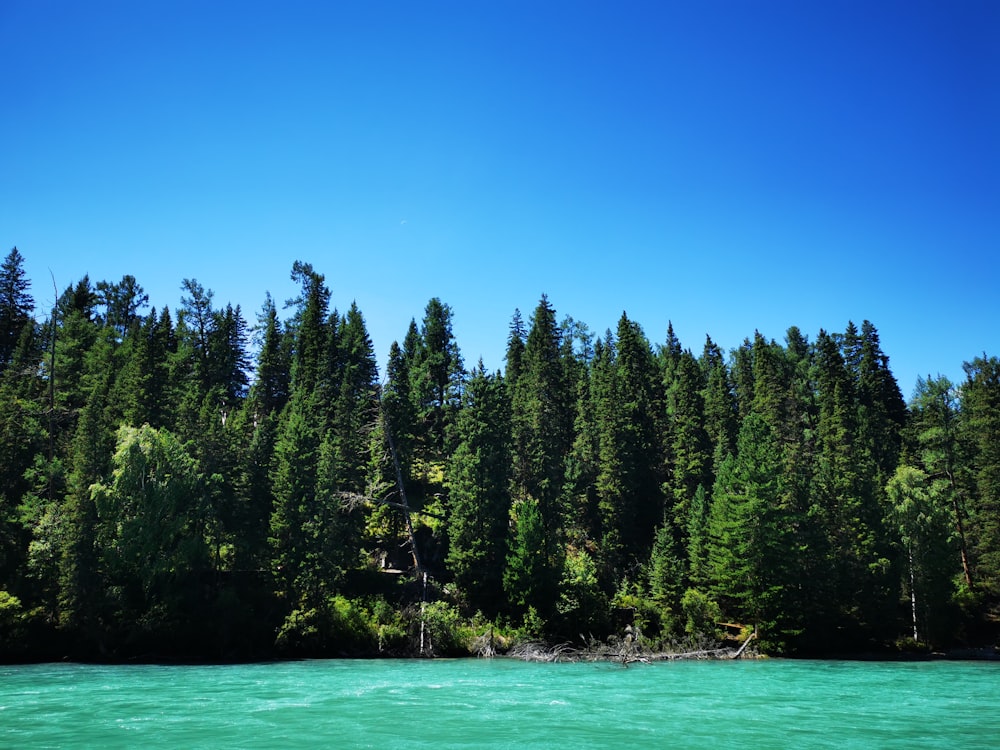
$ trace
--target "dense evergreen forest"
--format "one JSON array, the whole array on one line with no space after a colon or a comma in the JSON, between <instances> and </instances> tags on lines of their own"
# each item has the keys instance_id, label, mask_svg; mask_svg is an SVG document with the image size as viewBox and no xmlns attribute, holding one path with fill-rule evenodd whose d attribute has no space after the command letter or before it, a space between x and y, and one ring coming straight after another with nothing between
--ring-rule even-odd
<instances>
[{"instance_id":1,"label":"dense evergreen forest","mask_svg":"<svg viewBox=\"0 0 1000 750\"><path fill-rule=\"evenodd\" d=\"M809 337L793 326L780 344L757 333L727 354L708 337L696 351L682 345L668 324L664 342L655 345L626 314L602 336L556 311L544 295L527 321L514 311L502 373L463 363L448 305L435 298L392 346L381 378L362 314L355 305L337 311L323 276L306 262L291 268L302 295L280 310L268 295L253 322L193 279L183 279L180 309L155 308L132 275L115 282L82 280L64 289L51 312L37 309L19 251L6 255L0 277L0 658L237 658L357 654L466 653L477 639L607 642L626 631L649 649L695 637L721 638L723 622L755 628L764 651L805 654L992 644L1000 587L1000 361L984 354L966 362L964 383L928 376L905 403L871 322Z\"/></svg>"}]
</instances>

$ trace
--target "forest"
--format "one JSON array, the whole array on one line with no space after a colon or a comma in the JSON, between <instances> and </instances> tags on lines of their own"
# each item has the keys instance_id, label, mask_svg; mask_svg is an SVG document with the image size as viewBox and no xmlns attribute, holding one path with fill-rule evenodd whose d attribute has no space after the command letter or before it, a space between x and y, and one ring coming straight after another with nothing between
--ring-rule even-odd
<instances>
[{"instance_id":1,"label":"forest","mask_svg":"<svg viewBox=\"0 0 1000 750\"><path fill-rule=\"evenodd\" d=\"M654 651L754 632L764 654L797 655L921 652L996 644L1000 619L1000 360L984 353L965 362L963 383L928 375L905 402L872 322L808 335L791 326L780 343L755 332L729 353L707 338L696 350L681 344L669 323L660 344L625 314L602 335L556 310L544 294L528 319L513 311L502 372L463 362L448 304L434 297L391 347L383 376L358 306L337 310L323 275L304 261L290 269L301 295L280 308L268 294L253 321L194 279L182 279L179 309L153 305L137 279L74 282L49 310L37 309L20 251L12 249L0 269L0 660L234 660L329 656L457 655L522 643L611 643L627 634L640 647Z\"/></svg>"}]
</instances>

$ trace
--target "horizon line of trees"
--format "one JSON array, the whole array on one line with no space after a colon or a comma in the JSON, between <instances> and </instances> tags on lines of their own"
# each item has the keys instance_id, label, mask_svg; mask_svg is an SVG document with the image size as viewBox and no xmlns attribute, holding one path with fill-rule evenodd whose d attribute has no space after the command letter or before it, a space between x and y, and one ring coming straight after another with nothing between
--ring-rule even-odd
<instances>
[{"instance_id":1,"label":"horizon line of trees","mask_svg":"<svg viewBox=\"0 0 1000 750\"><path fill-rule=\"evenodd\" d=\"M871 322L810 338L792 326L781 344L758 333L727 354L707 336L700 353L683 346L668 323L664 343L654 345L626 314L601 336L556 311L544 294L527 322L514 311L502 372L466 366L452 331L452 309L436 297L391 348L382 381L360 309L336 310L324 277L309 264L295 261L290 274L302 290L283 321L269 295L251 327L239 307L216 307L212 291L184 278L179 309L155 308L134 276L94 284L87 276L62 291L49 317L38 321L20 253L14 248L0 268L0 657L170 654L234 658L275 654L406 653L430 619L442 645L460 622L486 624L548 640L604 639L634 625L649 643L714 632L721 621L756 627L764 648L777 654L864 650L899 641L948 646L995 635L987 624L1000 596L1000 361L984 354L965 363L961 385L940 376L919 379L912 401L905 403Z\"/></svg>"}]
</instances>

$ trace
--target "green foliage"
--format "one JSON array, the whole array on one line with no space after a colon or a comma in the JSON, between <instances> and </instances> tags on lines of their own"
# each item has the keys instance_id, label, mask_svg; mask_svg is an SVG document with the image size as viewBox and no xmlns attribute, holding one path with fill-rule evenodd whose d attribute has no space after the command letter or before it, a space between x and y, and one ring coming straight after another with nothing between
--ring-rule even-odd
<instances>
[{"instance_id":1,"label":"green foliage","mask_svg":"<svg viewBox=\"0 0 1000 750\"><path fill-rule=\"evenodd\" d=\"M464 656L470 654L474 632L463 620L455 607L444 601L437 601L428 604L424 607L421 614L424 624L427 641L425 652L437 656Z\"/></svg>"},{"instance_id":2,"label":"green foliage","mask_svg":"<svg viewBox=\"0 0 1000 750\"><path fill-rule=\"evenodd\" d=\"M285 619L278 631L275 644L279 653L292 657L315 656L350 656L367 655L375 652L378 645L378 638L371 613L359 603L338 595L325 600L319 607L293 610Z\"/></svg>"},{"instance_id":3,"label":"green foliage","mask_svg":"<svg viewBox=\"0 0 1000 750\"><path fill-rule=\"evenodd\" d=\"M552 550L547 540L545 525L538 503L530 498L516 504L514 508L515 529L503 578L504 589L510 602L523 612L530 607L548 619L554 608L560 569L555 563Z\"/></svg>"},{"instance_id":4,"label":"green foliage","mask_svg":"<svg viewBox=\"0 0 1000 750\"><path fill-rule=\"evenodd\" d=\"M625 622L655 638L709 630L719 617L760 627L763 648L775 650L859 649L907 637L944 646L963 637L987 639L1000 576L1000 363L985 354L966 363L964 383L922 378L909 408L903 403L872 323L808 339L793 325L782 344L757 332L727 357L709 337L697 360L668 326L666 342L654 352L639 325L623 314L614 330L598 339L570 316L559 324L544 295L527 323L514 313L504 376L463 368L448 305L434 297L391 351L383 387L363 315L354 303L337 313L323 275L299 260L291 268L301 292L285 321L267 297L255 331L255 362L240 307L214 304L212 291L186 278L175 323L166 307L144 312L149 300L136 278L70 284L56 301L51 321L37 322L21 255L13 249L0 268L0 592L6 655L53 637L72 655L160 653L195 656L414 653L424 589L410 579L412 549L430 579L431 599L447 591L449 600L426 605L423 622L436 653L467 653L483 635L486 617L520 622L520 637L621 637Z\"/></svg>"},{"instance_id":5,"label":"green foliage","mask_svg":"<svg viewBox=\"0 0 1000 750\"><path fill-rule=\"evenodd\" d=\"M495 615L499 609L503 591L503 568L507 554L507 530L510 511L509 480L510 476L509 413L503 381L497 376L487 375L481 368L473 373L465 391L462 410L456 424L458 443L448 465L448 484L450 504L448 565L457 583L466 594L471 607Z\"/></svg>"},{"instance_id":6,"label":"green foliage","mask_svg":"<svg viewBox=\"0 0 1000 750\"><path fill-rule=\"evenodd\" d=\"M22 605L19 599L5 590L0 590L0 632L9 632L21 619L23 615Z\"/></svg>"},{"instance_id":7,"label":"green foliage","mask_svg":"<svg viewBox=\"0 0 1000 750\"><path fill-rule=\"evenodd\" d=\"M609 622L609 605L607 597L599 585L596 563L586 551L570 550L565 557L562 575L559 585L559 599L556 608L558 630L571 639L580 634L602 633L607 631Z\"/></svg>"},{"instance_id":8,"label":"green foliage","mask_svg":"<svg viewBox=\"0 0 1000 750\"><path fill-rule=\"evenodd\" d=\"M962 389L963 439L969 450L967 470L970 474L972 499L969 510L969 544L978 583L995 595L1000 593L1000 359L984 355L964 364L967 379Z\"/></svg>"},{"instance_id":9,"label":"green foliage","mask_svg":"<svg viewBox=\"0 0 1000 750\"><path fill-rule=\"evenodd\" d=\"M792 520L781 502L781 460L770 425L760 416L752 412L742 423L737 442L737 453L722 464L714 489L710 517L709 565L714 583L712 591L728 616L758 624L765 628L780 631L788 614L783 604L787 591L793 584L793 576L788 555Z\"/></svg>"},{"instance_id":10,"label":"green foliage","mask_svg":"<svg viewBox=\"0 0 1000 750\"><path fill-rule=\"evenodd\" d=\"M696 589L688 589L681 598L680 605L682 614L685 620L684 631L687 635L694 636L703 635L716 637L718 629L717 625L722 619L722 611L718 603L703 592Z\"/></svg>"},{"instance_id":11,"label":"green foliage","mask_svg":"<svg viewBox=\"0 0 1000 750\"><path fill-rule=\"evenodd\" d=\"M24 328L29 325L34 306L34 301L29 292L31 282L27 279L24 269L24 258L15 246L5 258L0 268L0 374L10 365L18 348Z\"/></svg>"},{"instance_id":12,"label":"green foliage","mask_svg":"<svg viewBox=\"0 0 1000 750\"><path fill-rule=\"evenodd\" d=\"M918 468L901 465L887 485L887 496L891 504L890 517L897 530L906 572L905 587L909 593L914 640L937 641L945 635L945 626L950 624L947 617L953 597L953 582L958 569L958 558L954 551L955 546L949 532L948 510L943 498L937 496L926 474Z\"/></svg>"},{"instance_id":13,"label":"green foliage","mask_svg":"<svg viewBox=\"0 0 1000 750\"><path fill-rule=\"evenodd\" d=\"M208 569L209 553L205 538L207 484L193 458L169 431L144 426L140 428L122 427L119 432L110 481L93 485L91 492L97 514L95 542L104 572L107 590L121 616L134 619L144 629L154 629L190 615L190 598L202 572Z\"/></svg>"}]
</instances>

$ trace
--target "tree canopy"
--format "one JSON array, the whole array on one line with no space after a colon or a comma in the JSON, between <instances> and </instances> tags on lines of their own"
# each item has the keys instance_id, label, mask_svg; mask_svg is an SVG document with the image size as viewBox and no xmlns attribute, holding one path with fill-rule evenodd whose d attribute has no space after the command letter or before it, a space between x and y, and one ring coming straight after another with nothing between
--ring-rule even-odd
<instances>
[{"instance_id":1,"label":"tree canopy","mask_svg":"<svg viewBox=\"0 0 1000 750\"><path fill-rule=\"evenodd\" d=\"M284 320L268 295L252 327L238 306L216 304L213 292L193 278L182 279L179 309L153 306L136 278L70 284L49 314L37 310L16 247L0 267L0 590L0 658L112 657L256 658L274 655L453 653L460 634L500 633L558 641L639 637L648 645L697 636L719 638L720 622L756 630L762 648L775 653L829 653L976 644L995 638L1000 588L1000 362L984 353L965 362L965 381L921 377L911 403L904 402L872 322L809 336L792 326L781 344L757 331L728 354L707 336L699 352L683 346L669 321L661 344L625 313L603 337L557 310L544 294L528 320L514 311L503 372L466 367L451 325L458 312L435 296L390 347L382 379L362 311L352 301L337 307L322 273L300 260L290 270L301 291Z\"/></svg>"}]
</instances>

